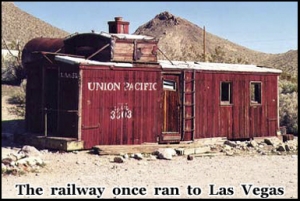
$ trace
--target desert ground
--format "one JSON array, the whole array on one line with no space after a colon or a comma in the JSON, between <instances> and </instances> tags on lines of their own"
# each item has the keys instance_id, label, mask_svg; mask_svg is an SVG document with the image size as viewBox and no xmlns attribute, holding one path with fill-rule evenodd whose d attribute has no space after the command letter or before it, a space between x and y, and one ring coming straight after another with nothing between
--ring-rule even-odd
<instances>
[{"instance_id":1,"label":"desert ground","mask_svg":"<svg viewBox=\"0 0 300 201\"><path fill-rule=\"evenodd\" d=\"M113 162L115 156L95 154L88 150L83 151L63 152L44 150L39 150L42 158L46 165L34 171L23 174L2 174L1 198L213 198L298 198L298 153L264 155L260 154L220 155L196 156L191 160L187 160L187 156L176 156L169 160L145 158L141 160L130 158L126 159L124 163L117 163ZM2 96L2 124L6 122L5 133L18 129L19 124L6 123L21 118L9 113L8 108L12 106L7 103L7 96ZM20 150L21 145L2 139L2 160L8 153L15 153Z\"/></svg>"}]
</instances>

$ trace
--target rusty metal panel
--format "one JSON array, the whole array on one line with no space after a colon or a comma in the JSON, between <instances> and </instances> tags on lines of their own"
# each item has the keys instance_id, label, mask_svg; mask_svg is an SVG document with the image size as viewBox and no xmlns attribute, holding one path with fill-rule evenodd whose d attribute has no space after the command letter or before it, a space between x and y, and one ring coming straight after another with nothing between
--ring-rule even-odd
<instances>
[{"instance_id":1,"label":"rusty metal panel","mask_svg":"<svg viewBox=\"0 0 300 201\"><path fill-rule=\"evenodd\" d=\"M99 34L91 33L84 33L82 34L75 34L64 40L65 47L65 51L69 54L84 56L86 58L88 58L93 55L95 55L89 59L100 61L110 61L111 57L111 49L110 47L111 43L111 39L103 36ZM104 46L109 45L108 48ZM97 53L100 49L101 51Z\"/></svg>"},{"instance_id":2,"label":"rusty metal panel","mask_svg":"<svg viewBox=\"0 0 300 201\"><path fill-rule=\"evenodd\" d=\"M82 119L81 132L82 138L85 142L85 147L89 148L95 145L140 144L144 142L157 142L157 138L162 126L160 117L161 115L161 95L162 91L161 80L161 74L159 69L127 68L112 68L105 67L95 70L95 68L87 66L81 66L82 70Z\"/></svg>"},{"instance_id":3,"label":"rusty metal panel","mask_svg":"<svg viewBox=\"0 0 300 201\"><path fill-rule=\"evenodd\" d=\"M52 52L60 52L60 53L64 52L64 50L63 45L64 47L63 39L61 38L35 38L26 43L26 44L23 49L22 54L22 63L25 68L31 67L26 64L32 62L37 62L43 58L44 57L40 54L36 54L35 52L43 51Z\"/></svg>"}]
</instances>

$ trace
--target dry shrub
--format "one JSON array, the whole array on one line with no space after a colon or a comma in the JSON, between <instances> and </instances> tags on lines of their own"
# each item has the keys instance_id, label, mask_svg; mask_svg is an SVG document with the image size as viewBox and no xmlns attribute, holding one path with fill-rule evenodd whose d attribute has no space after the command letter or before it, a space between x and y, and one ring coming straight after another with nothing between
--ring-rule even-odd
<instances>
[{"instance_id":1,"label":"dry shrub","mask_svg":"<svg viewBox=\"0 0 300 201\"><path fill-rule=\"evenodd\" d=\"M298 135L298 85L295 83L285 80L281 80L279 83L280 94L279 97L279 107L280 125L282 126L286 126L287 132L290 133Z\"/></svg>"},{"instance_id":2,"label":"dry shrub","mask_svg":"<svg viewBox=\"0 0 300 201\"><path fill-rule=\"evenodd\" d=\"M25 117L25 113L26 97L26 80L23 80L21 84L12 94L9 98L8 101L9 104L12 104L16 106L8 109L11 114L17 115L23 117Z\"/></svg>"}]
</instances>

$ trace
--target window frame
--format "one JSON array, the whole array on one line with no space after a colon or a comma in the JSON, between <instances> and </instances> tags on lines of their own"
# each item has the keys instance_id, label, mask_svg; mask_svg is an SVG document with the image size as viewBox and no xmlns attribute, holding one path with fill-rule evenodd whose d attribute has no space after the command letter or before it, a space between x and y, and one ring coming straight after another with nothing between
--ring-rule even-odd
<instances>
[{"instance_id":1,"label":"window frame","mask_svg":"<svg viewBox=\"0 0 300 201\"><path fill-rule=\"evenodd\" d=\"M233 105L233 82L231 81L220 81L220 104L223 105ZM227 89L227 94L228 100L222 100L223 94L223 89L222 85L224 84L228 84L229 87Z\"/></svg>"},{"instance_id":2,"label":"window frame","mask_svg":"<svg viewBox=\"0 0 300 201\"><path fill-rule=\"evenodd\" d=\"M260 81L250 81L250 90L249 88L250 96L250 105L262 105L262 82ZM258 85L259 85L259 88L257 88L261 91L259 91L259 95L258 99L260 100L255 100L256 99L257 99L255 89L256 91L256 87L255 86ZM253 87L254 85L254 90L252 93L252 85ZM254 97L254 100L253 99L252 97Z\"/></svg>"},{"instance_id":3,"label":"window frame","mask_svg":"<svg viewBox=\"0 0 300 201\"><path fill-rule=\"evenodd\" d=\"M163 79L163 90L170 91L177 91L177 88L176 81L174 80ZM168 82L172 84L173 85L165 85L165 82ZM164 87L166 86L171 86L169 87Z\"/></svg>"}]
</instances>

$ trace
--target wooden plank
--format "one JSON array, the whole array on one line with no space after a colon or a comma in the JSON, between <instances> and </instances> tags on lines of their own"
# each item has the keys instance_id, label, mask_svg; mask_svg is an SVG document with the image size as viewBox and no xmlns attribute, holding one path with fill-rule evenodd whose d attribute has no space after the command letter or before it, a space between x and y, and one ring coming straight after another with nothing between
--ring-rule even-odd
<instances>
[{"instance_id":1,"label":"wooden plank","mask_svg":"<svg viewBox=\"0 0 300 201\"><path fill-rule=\"evenodd\" d=\"M190 144L152 144L132 145L98 145L93 147L94 152L99 154L100 155L120 155L120 153L129 153L127 154L136 153L146 153L150 154L156 151L160 148L174 148L172 149L179 148L195 148L201 146L193 143Z\"/></svg>"}]
</instances>

